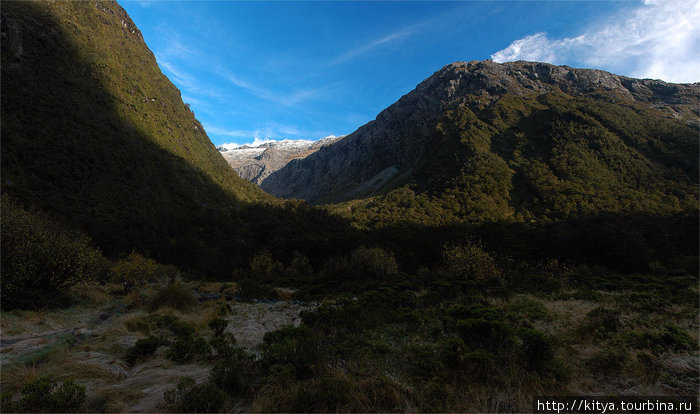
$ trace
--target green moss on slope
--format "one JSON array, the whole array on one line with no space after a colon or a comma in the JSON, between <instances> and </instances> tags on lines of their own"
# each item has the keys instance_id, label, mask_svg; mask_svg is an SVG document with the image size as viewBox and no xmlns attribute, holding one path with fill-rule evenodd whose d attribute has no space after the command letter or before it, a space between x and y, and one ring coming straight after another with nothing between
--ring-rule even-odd
<instances>
[{"instance_id":1,"label":"green moss on slope","mask_svg":"<svg viewBox=\"0 0 700 414\"><path fill-rule=\"evenodd\" d=\"M88 232L107 254L126 252L136 248L167 262L188 263L185 257L210 248L240 227L236 217L252 202L268 202L274 200L251 183L241 179L231 170L207 137L201 125L181 99L179 91L159 70L140 33L123 9L115 2L11 2L2 2L2 190L27 203L55 213L63 220Z\"/></svg>"}]
</instances>

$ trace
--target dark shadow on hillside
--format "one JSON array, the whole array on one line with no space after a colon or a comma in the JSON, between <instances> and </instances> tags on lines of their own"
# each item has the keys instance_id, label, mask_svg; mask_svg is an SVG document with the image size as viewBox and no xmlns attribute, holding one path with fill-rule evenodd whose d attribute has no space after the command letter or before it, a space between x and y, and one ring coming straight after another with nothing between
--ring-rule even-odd
<instances>
[{"instance_id":1,"label":"dark shadow on hillside","mask_svg":"<svg viewBox=\"0 0 700 414\"><path fill-rule=\"evenodd\" d=\"M370 237L396 252L398 258L410 272L422 266L430 267L437 265L442 261L442 253L445 243L472 240L483 242L486 249L504 257L508 257L517 261L536 262L542 260L557 259L566 263L602 266L611 270L626 272L647 271L653 261L667 262L679 256L697 257L699 248L698 235L700 228L697 212L684 212L671 215L637 213L629 214L605 213L555 222L529 223L512 223L460 224L433 227L416 225L388 226L373 232Z\"/></svg>"},{"instance_id":2,"label":"dark shadow on hillside","mask_svg":"<svg viewBox=\"0 0 700 414\"><path fill-rule=\"evenodd\" d=\"M260 204L248 204L236 199L210 178L185 160L165 150L119 115L119 106L102 83L57 21L41 5L28 2L3 2L2 64L2 190L29 205L36 205L70 225L78 227L92 236L95 243L108 255L120 255L135 249L165 263L172 263L201 276L229 277L233 267L247 264L249 256L263 248L290 255L296 250L320 254L343 245L342 241L353 238L346 222L320 212L301 208L286 208ZM100 25L99 21L82 23Z\"/></svg>"}]
</instances>

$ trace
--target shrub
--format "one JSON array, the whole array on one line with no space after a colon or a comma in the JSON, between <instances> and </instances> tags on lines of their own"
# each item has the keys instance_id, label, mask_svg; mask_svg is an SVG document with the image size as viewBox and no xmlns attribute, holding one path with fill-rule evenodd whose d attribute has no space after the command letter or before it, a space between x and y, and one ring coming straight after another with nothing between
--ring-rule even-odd
<instances>
[{"instance_id":1,"label":"shrub","mask_svg":"<svg viewBox=\"0 0 700 414\"><path fill-rule=\"evenodd\" d=\"M279 279L283 272L284 268L282 264L273 258L271 253L267 251L263 251L263 252L255 256L251 260L250 265L251 277L258 282L271 282Z\"/></svg>"},{"instance_id":2,"label":"shrub","mask_svg":"<svg viewBox=\"0 0 700 414\"><path fill-rule=\"evenodd\" d=\"M623 367L627 358L627 354L625 350L616 348L614 349L607 348L595 354L592 358L587 361L587 365L591 371L591 372L606 376L618 375Z\"/></svg>"},{"instance_id":3,"label":"shrub","mask_svg":"<svg viewBox=\"0 0 700 414\"><path fill-rule=\"evenodd\" d=\"M177 338L184 339L191 338L195 331L195 328L193 324L189 322L182 321L174 317L168 317L165 321L166 326Z\"/></svg>"},{"instance_id":4,"label":"shrub","mask_svg":"<svg viewBox=\"0 0 700 414\"><path fill-rule=\"evenodd\" d=\"M124 293L128 293L146 281L154 280L160 269L160 265L153 260L144 257L136 252L133 252L124 259L119 260L111 269L112 277L112 281L121 284L123 289Z\"/></svg>"},{"instance_id":5,"label":"shrub","mask_svg":"<svg viewBox=\"0 0 700 414\"><path fill-rule=\"evenodd\" d=\"M625 335L623 342L638 349L648 350L656 354L661 354L670 350L674 351L691 350L698 344L686 333L673 324L667 324L660 329L654 332L632 333Z\"/></svg>"},{"instance_id":6,"label":"shrub","mask_svg":"<svg viewBox=\"0 0 700 414\"><path fill-rule=\"evenodd\" d=\"M619 312L617 311L602 307L598 307L587 314L579 330L586 335L594 335L600 337L608 335L609 333L616 332L620 328Z\"/></svg>"},{"instance_id":7,"label":"shrub","mask_svg":"<svg viewBox=\"0 0 700 414\"><path fill-rule=\"evenodd\" d=\"M138 340L129 350L124 360L131 365L138 361L147 359L150 355L154 354L158 347L166 343L163 339L152 336Z\"/></svg>"},{"instance_id":8,"label":"shrub","mask_svg":"<svg viewBox=\"0 0 700 414\"><path fill-rule=\"evenodd\" d=\"M523 316L531 320L538 320L548 318L549 313L544 305L539 301L533 298L526 296L520 296L512 301L509 308L513 312Z\"/></svg>"},{"instance_id":9,"label":"shrub","mask_svg":"<svg viewBox=\"0 0 700 414\"><path fill-rule=\"evenodd\" d=\"M26 412L30 413L43 412L77 412L86 399L85 387L76 384L71 380L63 382L60 386L49 377L42 377L34 381L27 383L21 389L22 396L18 399L14 399L9 395L4 395L1 401L2 406L0 407L2 412Z\"/></svg>"},{"instance_id":10,"label":"shrub","mask_svg":"<svg viewBox=\"0 0 700 414\"><path fill-rule=\"evenodd\" d=\"M524 328L519 332L519 336L522 341L522 345L521 352L522 358L526 363L528 369L543 373L548 367L554 356L554 350L550 338L536 330L528 328Z\"/></svg>"},{"instance_id":11,"label":"shrub","mask_svg":"<svg viewBox=\"0 0 700 414\"><path fill-rule=\"evenodd\" d=\"M430 378L443 372L444 368L443 364L435 348L430 345L411 345L406 351L405 355L407 360L407 364L410 369L411 374L421 380Z\"/></svg>"},{"instance_id":12,"label":"shrub","mask_svg":"<svg viewBox=\"0 0 700 414\"><path fill-rule=\"evenodd\" d=\"M286 273L289 280L296 281L307 281L313 279L314 276L312 267L311 266L308 257L298 252L294 252L294 255L289 265L286 269Z\"/></svg>"},{"instance_id":13,"label":"shrub","mask_svg":"<svg viewBox=\"0 0 700 414\"><path fill-rule=\"evenodd\" d=\"M259 376L260 370L260 365L253 355L240 348L235 348L227 358L217 363L213 368L210 375L213 383L224 390L238 396L244 396L250 393L255 380Z\"/></svg>"},{"instance_id":14,"label":"shrub","mask_svg":"<svg viewBox=\"0 0 700 414\"><path fill-rule=\"evenodd\" d=\"M344 284L346 289L354 290L362 286L348 284L359 281L366 282L386 280L390 277L398 273L398 266L393 254L380 248L369 248L361 246L348 256L330 258L325 261L320 273L321 280Z\"/></svg>"},{"instance_id":15,"label":"shrub","mask_svg":"<svg viewBox=\"0 0 700 414\"><path fill-rule=\"evenodd\" d=\"M227 326L228 326L229 322L230 321L219 318L215 318L210 321L208 325L209 327L213 332L216 337L222 337Z\"/></svg>"},{"instance_id":16,"label":"shrub","mask_svg":"<svg viewBox=\"0 0 700 414\"><path fill-rule=\"evenodd\" d=\"M148 305L149 311L154 311L161 307L169 307L178 310L186 310L194 306L197 302L192 291L183 284L179 282L173 282L158 290Z\"/></svg>"},{"instance_id":17,"label":"shrub","mask_svg":"<svg viewBox=\"0 0 700 414\"><path fill-rule=\"evenodd\" d=\"M4 194L1 201L2 217L0 221L2 239L0 255L2 259L2 276L0 280L0 300L4 309L68 305L67 291L78 283L92 278L99 268L101 253L91 246L90 239L84 234L69 231L56 224L43 215L25 210Z\"/></svg>"},{"instance_id":18,"label":"shrub","mask_svg":"<svg viewBox=\"0 0 700 414\"><path fill-rule=\"evenodd\" d=\"M512 341L512 334L508 325L504 321L480 318L478 319L466 319L457 321L457 331L461 339L469 346L473 348L480 348L492 350L501 350L509 347Z\"/></svg>"},{"instance_id":19,"label":"shrub","mask_svg":"<svg viewBox=\"0 0 700 414\"><path fill-rule=\"evenodd\" d=\"M268 366L276 364L291 364L295 369L297 378L310 378L313 374L314 368L318 366L325 356L321 346L321 339L315 331L303 325L298 327L286 326L278 330L266 333L264 337L264 348L263 353L265 365Z\"/></svg>"},{"instance_id":20,"label":"shrub","mask_svg":"<svg viewBox=\"0 0 700 414\"><path fill-rule=\"evenodd\" d=\"M226 396L224 392L211 382L207 382L198 386L192 378L187 377L180 380L176 388L165 392L164 397L165 401L172 406L172 411L187 413L202 413L219 412L223 406L226 400Z\"/></svg>"},{"instance_id":21,"label":"shrub","mask_svg":"<svg viewBox=\"0 0 700 414\"><path fill-rule=\"evenodd\" d=\"M305 382L298 388L288 408L289 412L337 412L342 411L341 407L349 402L349 391L351 384L346 380L326 376Z\"/></svg>"},{"instance_id":22,"label":"shrub","mask_svg":"<svg viewBox=\"0 0 700 414\"><path fill-rule=\"evenodd\" d=\"M233 345L235 345L236 341L232 334L227 333L221 336L216 336L212 338L209 343L210 347L216 352L216 357L221 358L227 358L234 354L234 350Z\"/></svg>"},{"instance_id":23,"label":"shrub","mask_svg":"<svg viewBox=\"0 0 700 414\"><path fill-rule=\"evenodd\" d=\"M369 248L362 246L352 252L350 259L350 264L354 274L372 280L382 280L398 272L398 267L395 259L393 253L387 252L380 248Z\"/></svg>"},{"instance_id":24,"label":"shrub","mask_svg":"<svg viewBox=\"0 0 700 414\"><path fill-rule=\"evenodd\" d=\"M263 284L260 282L249 277L244 277L236 281L238 294L243 300L250 300L254 298L263 298L277 296L273 289L268 286Z\"/></svg>"},{"instance_id":25,"label":"shrub","mask_svg":"<svg viewBox=\"0 0 700 414\"><path fill-rule=\"evenodd\" d=\"M204 338L194 338L190 336L188 337L178 339L171 345L167 355L168 358L176 362L182 363L191 361L194 359L200 359L207 356L210 351L210 346Z\"/></svg>"},{"instance_id":26,"label":"shrub","mask_svg":"<svg viewBox=\"0 0 700 414\"><path fill-rule=\"evenodd\" d=\"M487 281L501 283L503 280L503 274L490 254L485 251L480 243L473 242L469 242L465 244L451 244L445 245L443 252L443 260L448 270L455 276L461 279Z\"/></svg>"}]
</instances>

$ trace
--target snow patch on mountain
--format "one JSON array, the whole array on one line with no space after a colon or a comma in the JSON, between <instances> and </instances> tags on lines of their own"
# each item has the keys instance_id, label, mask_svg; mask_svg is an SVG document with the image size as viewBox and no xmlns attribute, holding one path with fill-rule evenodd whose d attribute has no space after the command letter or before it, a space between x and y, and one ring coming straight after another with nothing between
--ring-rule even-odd
<instances>
[{"instance_id":1,"label":"snow patch on mountain","mask_svg":"<svg viewBox=\"0 0 700 414\"><path fill-rule=\"evenodd\" d=\"M216 147L229 164L242 178L252 181L259 185L267 176L281 168L294 159L301 159L315 152L320 148L342 139L345 136L337 136L332 135L318 140L293 140L289 139L279 140L261 140L256 138L254 142L247 144L236 144L226 143Z\"/></svg>"}]
</instances>

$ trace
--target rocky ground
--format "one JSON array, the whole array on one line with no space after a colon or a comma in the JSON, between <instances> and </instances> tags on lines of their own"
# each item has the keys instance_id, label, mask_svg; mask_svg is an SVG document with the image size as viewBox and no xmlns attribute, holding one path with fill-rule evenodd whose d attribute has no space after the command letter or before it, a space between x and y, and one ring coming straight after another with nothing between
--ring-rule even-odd
<instances>
[{"instance_id":1,"label":"rocky ground","mask_svg":"<svg viewBox=\"0 0 700 414\"><path fill-rule=\"evenodd\" d=\"M211 366L205 362L179 364L168 359L165 347L160 347L153 357L141 363L131 365L124 360L127 350L146 335L130 330L133 322L151 314L141 307L129 302L129 297L112 296L98 306L84 304L57 311L21 311L3 312L0 321L0 359L3 374L1 380L3 391L16 392L23 383L47 375L57 381L72 379L86 387L87 396L86 407L89 411L132 412L155 412L163 410L164 392L174 388L181 377L190 377L199 383L207 380ZM200 303L187 312L180 312L165 308L157 309L156 314L172 315L194 324L200 332L206 331L206 324L222 306L228 305L228 314L222 317L230 322L226 330L234 336L237 345L256 352L263 341L264 334L286 325L299 325L301 311L313 309L315 305L292 300L256 302L240 302L222 297L212 300L211 296L199 290Z\"/></svg>"}]
</instances>

